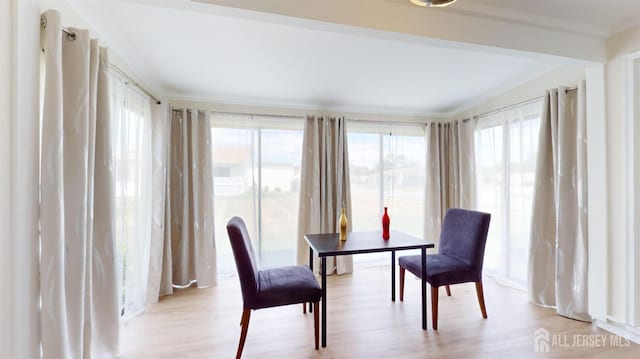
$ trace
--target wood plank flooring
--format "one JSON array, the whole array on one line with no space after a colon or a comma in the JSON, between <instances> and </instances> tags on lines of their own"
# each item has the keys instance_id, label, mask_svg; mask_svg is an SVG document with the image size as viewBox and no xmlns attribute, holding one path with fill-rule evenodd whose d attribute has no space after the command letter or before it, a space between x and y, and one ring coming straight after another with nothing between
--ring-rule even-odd
<instances>
[{"instance_id":1,"label":"wood plank flooring","mask_svg":"<svg viewBox=\"0 0 640 359\"><path fill-rule=\"evenodd\" d=\"M328 346L314 351L313 314L303 314L301 305L260 310L252 312L243 358L482 358L573 357L640 358L640 346L632 343L627 347L611 346L609 333L589 324L560 317L552 310L537 307L529 303L526 293L499 285L489 278L484 279L484 288L488 319L482 319L473 283L451 286L452 298L442 289L439 296L439 331L421 330L419 282L408 274L405 287L405 302L390 302L390 269L386 267L358 268L353 275L328 277ZM234 358L238 344L242 304L238 278L221 278L215 287L204 289L186 289L161 299L159 303L148 306L144 313L128 322L121 331L121 344L120 353L122 358ZM563 341L564 346L551 346L549 354L534 353L534 332L543 327ZM606 344L596 347L569 347L589 334L606 335Z\"/></svg>"}]
</instances>

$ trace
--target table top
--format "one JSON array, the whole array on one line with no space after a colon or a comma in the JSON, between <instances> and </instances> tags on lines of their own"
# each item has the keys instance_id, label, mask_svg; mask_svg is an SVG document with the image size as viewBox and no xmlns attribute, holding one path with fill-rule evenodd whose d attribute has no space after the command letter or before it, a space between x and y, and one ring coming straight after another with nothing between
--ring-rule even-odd
<instances>
[{"instance_id":1,"label":"table top","mask_svg":"<svg viewBox=\"0 0 640 359\"><path fill-rule=\"evenodd\" d=\"M353 232L347 233L347 241L339 241L339 233L315 234L306 234L305 239L313 250L317 253L319 257L380 252L396 250L402 250L426 248L434 248L434 243L409 235L399 231L391 230L389 240L383 240L381 231Z\"/></svg>"}]
</instances>

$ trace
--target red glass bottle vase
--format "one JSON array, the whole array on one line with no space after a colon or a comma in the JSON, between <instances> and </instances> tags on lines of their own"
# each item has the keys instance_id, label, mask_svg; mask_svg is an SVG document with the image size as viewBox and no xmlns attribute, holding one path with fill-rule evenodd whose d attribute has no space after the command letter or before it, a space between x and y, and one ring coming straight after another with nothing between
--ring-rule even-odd
<instances>
[{"instance_id":1,"label":"red glass bottle vase","mask_svg":"<svg viewBox=\"0 0 640 359\"><path fill-rule=\"evenodd\" d=\"M390 238L389 228L390 224L390 218L387 212L387 207L384 207L384 214L382 218L383 238L385 240Z\"/></svg>"}]
</instances>

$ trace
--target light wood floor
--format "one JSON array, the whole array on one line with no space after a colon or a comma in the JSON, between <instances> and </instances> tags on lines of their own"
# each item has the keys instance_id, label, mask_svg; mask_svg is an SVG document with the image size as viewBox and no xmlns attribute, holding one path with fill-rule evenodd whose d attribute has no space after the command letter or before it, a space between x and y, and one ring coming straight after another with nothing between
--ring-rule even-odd
<instances>
[{"instance_id":1,"label":"light wood floor","mask_svg":"<svg viewBox=\"0 0 640 359\"><path fill-rule=\"evenodd\" d=\"M545 357L534 352L534 332L541 327L567 338L566 345L574 344L574 334L610 334L589 324L560 317L552 311L529 304L526 293L499 285L487 277L484 282L488 319L482 319L473 284L452 286L452 297L447 297L444 290L440 291L439 331L421 329L419 283L407 274L405 301L390 302L390 268L375 267L357 270L354 275L328 277L328 346L317 351L313 348L313 315L303 315L299 305L253 311L243 358L420 358L433 357L468 358ZM121 332L121 357L126 358L234 358L239 337L242 301L237 278L222 278L215 287L206 289L185 289L172 296L162 298L159 303L147 307L146 312L128 322ZM607 345L599 347L560 348L554 346L546 356L555 357L621 357L640 358L640 346L631 343L629 347L612 347L607 338Z\"/></svg>"}]
</instances>

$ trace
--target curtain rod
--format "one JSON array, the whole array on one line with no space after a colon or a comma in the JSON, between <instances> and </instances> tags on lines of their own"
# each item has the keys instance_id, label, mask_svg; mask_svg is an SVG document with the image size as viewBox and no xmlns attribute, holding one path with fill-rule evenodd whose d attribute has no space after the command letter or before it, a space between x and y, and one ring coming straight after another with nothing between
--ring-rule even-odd
<instances>
[{"instance_id":1,"label":"curtain rod","mask_svg":"<svg viewBox=\"0 0 640 359\"><path fill-rule=\"evenodd\" d=\"M425 126L426 124L427 123L419 122L414 122L386 121L377 121L371 120L351 119L347 119L347 121L361 122L363 123L379 125L392 125L413 126Z\"/></svg>"},{"instance_id":2,"label":"curtain rod","mask_svg":"<svg viewBox=\"0 0 640 359\"><path fill-rule=\"evenodd\" d=\"M494 114L502 112L517 107L526 105L540 101L544 99L544 95L536 98L524 101L511 105L494 110L475 116L473 117L477 119L478 119L490 116Z\"/></svg>"},{"instance_id":3,"label":"curtain rod","mask_svg":"<svg viewBox=\"0 0 640 359\"><path fill-rule=\"evenodd\" d=\"M62 32L65 33L70 40L75 40L76 38L76 33L73 31L69 30L65 27L62 27ZM47 21L45 17L41 17L40 25L41 23L41 28L45 29L47 25Z\"/></svg>"},{"instance_id":4,"label":"curtain rod","mask_svg":"<svg viewBox=\"0 0 640 359\"><path fill-rule=\"evenodd\" d=\"M215 114L226 115L250 116L266 117L279 118L283 118L302 119L306 116L284 115L262 114L249 113L233 112L217 111L209 110L205 110L203 111L208 111ZM177 112L181 112L185 110L185 108L175 108L171 111Z\"/></svg>"},{"instance_id":5,"label":"curtain rod","mask_svg":"<svg viewBox=\"0 0 640 359\"><path fill-rule=\"evenodd\" d=\"M123 77L124 77L126 85L130 85L136 87L153 100L157 105L161 104L161 101L149 91L137 82L130 76L125 72L115 65L109 62L109 67ZM62 27L62 32L67 35L67 38L72 41L76 40L77 35L75 31L70 30L66 27ZM47 23L46 18L42 17L41 20L41 27L46 29Z\"/></svg>"},{"instance_id":6,"label":"curtain rod","mask_svg":"<svg viewBox=\"0 0 640 359\"><path fill-rule=\"evenodd\" d=\"M274 118L282 118L299 119L303 119L307 116L285 115L264 114L246 113L233 112L217 111L209 111L215 114L226 115L227 115L250 116Z\"/></svg>"},{"instance_id":7,"label":"curtain rod","mask_svg":"<svg viewBox=\"0 0 640 359\"><path fill-rule=\"evenodd\" d=\"M248 116L265 117L282 118L301 119L305 119L308 115L283 115L263 114L249 113L233 112L229 112L209 110L211 112L215 114L228 115ZM391 124L392 125L420 126L426 125L425 123L419 122L407 122L385 121L359 120L361 119L350 119L345 117L347 121L361 122L365 123L385 125ZM171 111L179 112L183 111L183 108L176 108Z\"/></svg>"},{"instance_id":8,"label":"curtain rod","mask_svg":"<svg viewBox=\"0 0 640 359\"><path fill-rule=\"evenodd\" d=\"M517 107L527 105L544 99L544 95L539 97L535 98L528 100L527 100L511 105L494 110L475 116L472 116L476 119L484 118L485 117L504 111ZM571 87L565 89L565 92L576 91L578 87Z\"/></svg>"},{"instance_id":9,"label":"curtain rod","mask_svg":"<svg viewBox=\"0 0 640 359\"><path fill-rule=\"evenodd\" d=\"M154 101L158 106L162 102L149 91L134 80L127 74L117 66L112 63L109 63L110 68L116 72L120 75L125 78L125 83L126 85L130 85L136 87Z\"/></svg>"}]
</instances>

